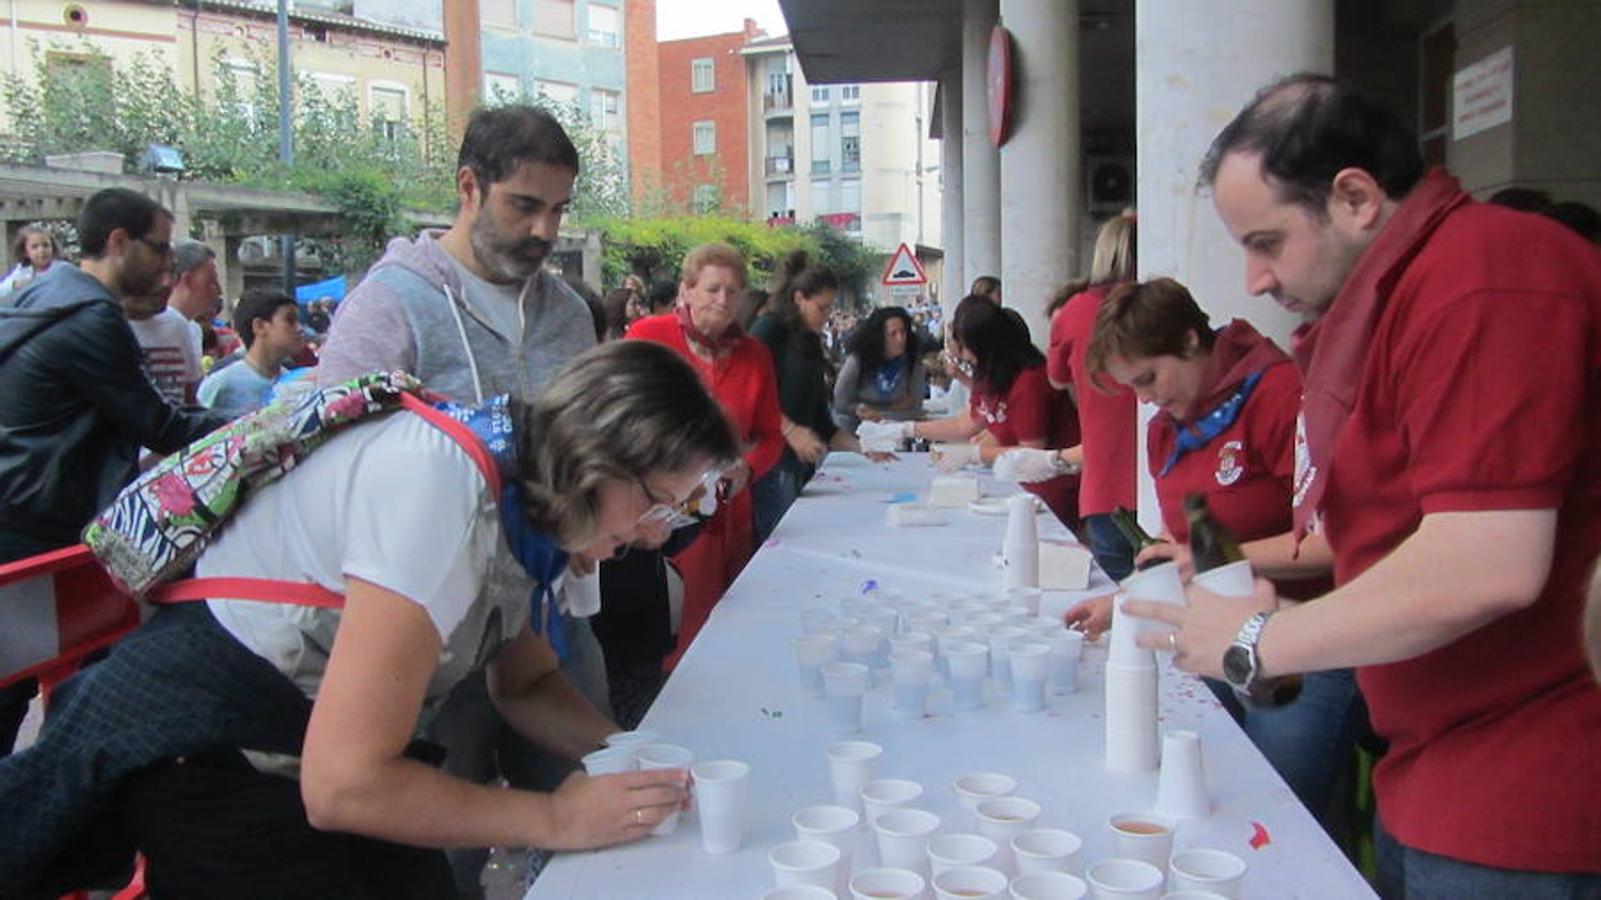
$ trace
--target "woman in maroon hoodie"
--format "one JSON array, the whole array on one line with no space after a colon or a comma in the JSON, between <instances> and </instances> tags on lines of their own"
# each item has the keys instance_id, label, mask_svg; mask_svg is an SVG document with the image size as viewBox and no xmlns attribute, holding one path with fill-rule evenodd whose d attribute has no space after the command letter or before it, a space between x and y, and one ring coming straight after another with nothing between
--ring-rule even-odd
<instances>
[{"instance_id":1,"label":"woman in maroon hoodie","mask_svg":"<svg viewBox=\"0 0 1601 900\"><path fill-rule=\"evenodd\" d=\"M1169 544L1148 548L1139 558L1176 557L1188 577L1188 525L1182 506L1186 494L1202 493L1219 523L1243 544L1258 573L1274 580L1283 598L1311 598L1329 590L1327 545L1310 539L1292 564L1284 538L1290 530L1295 436L1302 384L1291 358L1247 322L1238 318L1214 332L1205 313L1180 283L1164 278L1114 288L1099 308L1086 359L1090 380L1114 380L1159 409L1148 425L1148 457ZM1309 674L1300 699L1282 708L1242 707L1226 684L1207 682L1304 804L1328 827L1337 782L1346 769L1364 713L1350 669ZM1088 601L1066 612L1067 621L1095 633L1110 619L1110 597Z\"/></svg>"}]
</instances>

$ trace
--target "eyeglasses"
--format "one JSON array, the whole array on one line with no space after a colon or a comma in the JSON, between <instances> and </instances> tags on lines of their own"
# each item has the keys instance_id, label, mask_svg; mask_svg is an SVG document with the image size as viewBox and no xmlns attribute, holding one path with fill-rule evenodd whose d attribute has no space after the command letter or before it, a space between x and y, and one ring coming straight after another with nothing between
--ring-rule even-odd
<instances>
[{"instance_id":1,"label":"eyeglasses","mask_svg":"<svg viewBox=\"0 0 1601 900\"><path fill-rule=\"evenodd\" d=\"M173 248L171 241L158 243L150 240L143 236L135 238L138 242L142 243L159 256L164 257L171 255Z\"/></svg>"},{"instance_id":2,"label":"eyeglasses","mask_svg":"<svg viewBox=\"0 0 1601 900\"><path fill-rule=\"evenodd\" d=\"M716 506L715 502L717 486L722 478L722 469L713 467L702 474L697 485L684 500L676 503L660 500L642 480L638 481L641 489L652 505L638 520L638 527L666 526L671 530L693 524L715 512Z\"/></svg>"}]
</instances>

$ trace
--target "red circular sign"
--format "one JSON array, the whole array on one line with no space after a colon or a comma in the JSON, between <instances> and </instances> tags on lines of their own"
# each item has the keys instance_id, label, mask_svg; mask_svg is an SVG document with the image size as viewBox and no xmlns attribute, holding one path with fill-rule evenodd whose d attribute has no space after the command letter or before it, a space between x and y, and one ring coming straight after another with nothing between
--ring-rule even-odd
<instances>
[{"instance_id":1,"label":"red circular sign","mask_svg":"<svg viewBox=\"0 0 1601 900\"><path fill-rule=\"evenodd\" d=\"M1008 31L1000 24L992 30L987 61L987 98L989 133L992 143L998 147L1002 146L1010 136L1015 100L1015 89L1012 42Z\"/></svg>"}]
</instances>

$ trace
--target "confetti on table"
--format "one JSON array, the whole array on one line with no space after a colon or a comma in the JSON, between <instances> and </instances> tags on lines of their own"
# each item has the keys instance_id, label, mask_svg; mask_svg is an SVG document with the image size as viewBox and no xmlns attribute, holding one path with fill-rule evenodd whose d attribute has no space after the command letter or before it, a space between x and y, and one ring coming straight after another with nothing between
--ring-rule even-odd
<instances>
[{"instance_id":1,"label":"confetti on table","mask_svg":"<svg viewBox=\"0 0 1601 900\"><path fill-rule=\"evenodd\" d=\"M778 719L783 717L783 711L775 709L771 710L765 707L761 708L761 713L766 717L770 719Z\"/></svg>"},{"instance_id":2,"label":"confetti on table","mask_svg":"<svg viewBox=\"0 0 1601 900\"><path fill-rule=\"evenodd\" d=\"M1261 823L1253 821L1252 824L1254 831L1253 835L1249 841L1249 845L1254 849L1259 850L1271 842L1271 838L1269 832Z\"/></svg>"},{"instance_id":3,"label":"confetti on table","mask_svg":"<svg viewBox=\"0 0 1601 900\"><path fill-rule=\"evenodd\" d=\"M862 584L860 590L863 595L871 593L879 589L879 583L874 579L867 579Z\"/></svg>"}]
</instances>

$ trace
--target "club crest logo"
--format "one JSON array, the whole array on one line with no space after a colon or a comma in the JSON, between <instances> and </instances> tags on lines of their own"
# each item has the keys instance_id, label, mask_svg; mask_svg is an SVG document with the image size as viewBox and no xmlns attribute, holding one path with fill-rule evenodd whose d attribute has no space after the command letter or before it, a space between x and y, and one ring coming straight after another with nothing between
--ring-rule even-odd
<instances>
[{"instance_id":1,"label":"club crest logo","mask_svg":"<svg viewBox=\"0 0 1601 900\"><path fill-rule=\"evenodd\" d=\"M1218 453L1218 464L1215 476L1217 483L1222 486L1230 486L1238 482L1245 472L1243 443L1238 440L1231 440L1222 445Z\"/></svg>"}]
</instances>

